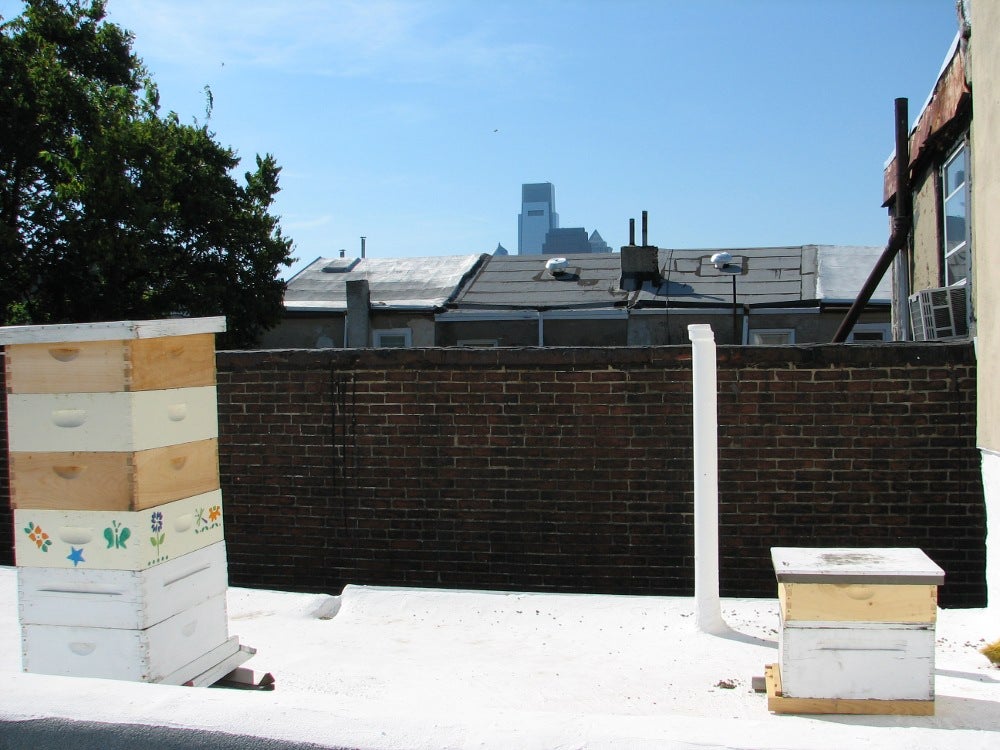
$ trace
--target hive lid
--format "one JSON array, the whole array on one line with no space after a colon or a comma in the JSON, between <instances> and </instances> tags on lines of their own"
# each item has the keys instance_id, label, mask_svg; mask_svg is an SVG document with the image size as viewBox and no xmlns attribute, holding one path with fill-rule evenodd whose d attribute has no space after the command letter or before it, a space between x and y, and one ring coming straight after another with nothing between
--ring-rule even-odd
<instances>
[{"instance_id":1,"label":"hive lid","mask_svg":"<svg viewBox=\"0 0 1000 750\"><path fill-rule=\"evenodd\" d=\"M820 583L919 584L940 585L944 580L944 571L919 548L807 548L775 547L770 550L777 581L784 583Z\"/></svg>"},{"instance_id":2,"label":"hive lid","mask_svg":"<svg viewBox=\"0 0 1000 750\"><path fill-rule=\"evenodd\" d=\"M125 321L0 327L0 345L119 340L151 338L222 332L226 330L226 317L179 318L139 321Z\"/></svg>"}]
</instances>

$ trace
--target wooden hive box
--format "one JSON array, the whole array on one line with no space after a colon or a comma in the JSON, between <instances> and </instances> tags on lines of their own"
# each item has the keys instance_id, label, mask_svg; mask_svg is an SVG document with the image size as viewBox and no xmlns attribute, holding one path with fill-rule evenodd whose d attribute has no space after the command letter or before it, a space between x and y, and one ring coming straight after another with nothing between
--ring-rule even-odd
<instances>
[{"instance_id":1,"label":"wooden hive box","mask_svg":"<svg viewBox=\"0 0 1000 750\"><path fill-rule=\"evenodd\" d=\"M43 394L83 392L98 393L127 392L208 386L215 386L214 333L224 331L224 318L199 318L156 321L144 321L42 326L14 326L0 330L0 344L6 345L6 385L8 393Z\"/></svg>"},{"instance_id":2,"label":"wooden hive box","mask_svg":"<svg viewBox=\"0 0 1000 750\"><path fill-rule=\"evenodd\" d=\"M12 508L67 510L109 510L130 511L146 509L213 490L220 487L217 438L203 440L132 452L67 451L63 452L15 452L10 454L9 463Z\"/></svg>"},{"instance_id":3,"label":"wooden hive box","mask_svg":"<svg viewBox=\"0 0 1000 750\"><path fill-rule=\"evenodd\" d=\"M848 706L851 701L886 701L886 713L921 711L894 711L891 702L932 702L934 697L934 654L937 590L945 573L919 549L772 548L772 559L778 584L781 632L779 642L780 680L785 698L822 699Z\"/></svg>"}]
</instances>

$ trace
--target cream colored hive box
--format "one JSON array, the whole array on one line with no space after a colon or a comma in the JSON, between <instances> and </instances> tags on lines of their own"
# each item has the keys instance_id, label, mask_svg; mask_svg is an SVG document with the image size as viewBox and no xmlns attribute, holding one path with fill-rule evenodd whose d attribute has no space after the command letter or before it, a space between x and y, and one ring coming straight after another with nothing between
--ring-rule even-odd
<instances>
[{"instance_id":1,"label":"cream colored hive box","mask_svg":"<svg viewBox=\"0 0 1000 750\"><path fill-rule=\"evenodd\" d=\"M944 572L919 549L772 548L772 560L778 584L781 631L779 642L779 676L783 700L813 700L811 708L799 710L822 713L933 713L935 627L937 611L937 587L943 582Z\"/></svg>"},{"instance_id":2,"label":"cream colored hive box","mask_svg":"<svg viewBox=\"0 0 1000 750\"><path fill-rule=\"evenodd\" d=\"M221 490L214 491L141 511L69 511L18 509L14 510L15 532L15 561L18 567L40 567L118 570L141 570L169 561L224 539Z\"/></svg>"}]
</instances>

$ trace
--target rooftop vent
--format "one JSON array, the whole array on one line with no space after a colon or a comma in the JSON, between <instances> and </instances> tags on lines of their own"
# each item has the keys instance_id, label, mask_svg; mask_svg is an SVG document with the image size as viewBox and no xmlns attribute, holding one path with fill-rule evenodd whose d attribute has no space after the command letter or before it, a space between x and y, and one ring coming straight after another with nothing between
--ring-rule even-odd
<instances>
[{"instance_id":1,"label":"rooftop vent","mask_svg":"<svg viewBox=\"0 0 1000 750\"><path fill-rule=\"evenodd\" d=\"M546 270L553 276L559 276L565 274L568 267L568 259L561 257L548 259L545 265Z\"/></svg>"},{"instance_id":2,"label":"rooftop vent","mask_svg":"<svg viewBox=\"0 0 1000 750\"><path fill-rule=\"evenodd\" d=\"M345 258L338 258L333 260L332 260L322 269L324 273L345 273L354 269L359 262L359 258L353 258L349 259Z\"/></svg>"}]
</instances>

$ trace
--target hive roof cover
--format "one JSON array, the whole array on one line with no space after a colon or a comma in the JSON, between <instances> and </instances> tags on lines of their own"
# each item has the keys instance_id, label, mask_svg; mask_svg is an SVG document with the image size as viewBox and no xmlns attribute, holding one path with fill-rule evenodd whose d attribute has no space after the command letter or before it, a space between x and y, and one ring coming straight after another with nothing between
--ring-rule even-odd
<instances>
[{"instance_id":1,"label":"hive roof cover","mask_svg":"<svg viewBox=\"0 0 1000 750\"><path fill-rule=\"evenodd\" d=\"M944 571L921 550L916 548L809 548L773 547L772 552L772 561L778 583L818 583L923 584L940 585L944 579Z\"/></svg>"}]
</instances>

